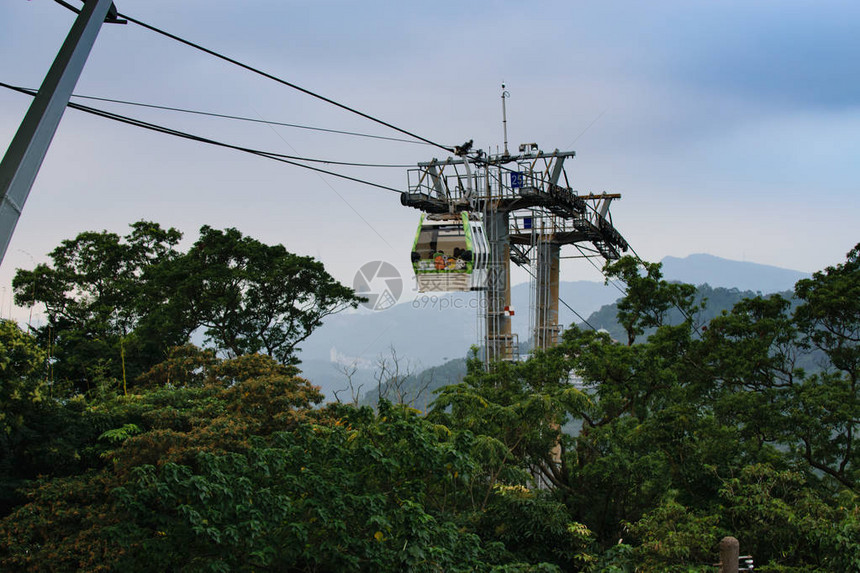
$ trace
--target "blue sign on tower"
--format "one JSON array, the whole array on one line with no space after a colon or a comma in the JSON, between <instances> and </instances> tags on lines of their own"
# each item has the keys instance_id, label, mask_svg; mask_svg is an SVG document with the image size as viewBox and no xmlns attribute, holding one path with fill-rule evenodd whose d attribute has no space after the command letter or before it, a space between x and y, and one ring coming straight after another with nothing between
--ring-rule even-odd
<instances>
[{"instance_id":1,"label":"blue sign on tower","mask_svg":"<svg viewBox=\"0 0 860 573\"><path fill-rule=\"evenodd\" d=\"M524 174L521 172L510 172L511 187L515 189L523 187L524 183Z\"/></svg>"}]
</instances>

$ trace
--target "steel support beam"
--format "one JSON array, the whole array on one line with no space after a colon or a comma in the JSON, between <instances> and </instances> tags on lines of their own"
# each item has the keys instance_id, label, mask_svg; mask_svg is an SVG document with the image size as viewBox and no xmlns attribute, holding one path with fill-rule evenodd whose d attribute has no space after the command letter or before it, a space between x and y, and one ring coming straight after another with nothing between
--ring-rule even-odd
<instances>
[{"instance_id":1,"label":"steel support beam","mask_svg":"<svg viewBox=\"0 0 860 573\"><path fill-rule=\"evenodd\" d=\"M518 351L512 329L510 312L505 310L511 305L510 272L509 215L508 211L485 212L484 226L490 248L487 288L484 293L486 314L486 364L490 365L495 362L514 359Z\"/></svg>"},{"instance_id":2,"label":"steel support beam","mask_svg":"<svg viewBox=\"0 0 860 573\"><path fill-rule=\"evenodd\" d=\"M563 170L565 155L560 155L556 157L556 158L550 178L550 185L553 187L557 186L561 175L563 172ZM557 149L555 153L558 153Z\"/></svg>"},{"instance_id":3,"label":"steel support beam","mask_svg":"<svg viewBox=\"0 0 860 573\"><path fill-rule=\"evenodd\" d=\"M24 205L67 105L100 29L112 5L112 0L89 0L84 5L51 67L0 164L0 264L5 254Z\"/></svg>"},{"instance_id":4,"label":"steel support beam","mask_svg":"<svg viewBox=\"0 0 860 573\"><path fill-rule=\"evenodd\" d=\"M528 160L531 161L542 158L558 158L575 157L576 153L573 151L564 152L557 151L550 153L539 152L535 155L527 154L504 156L485 157L484 159L474 158L469 159L473 164L485 166L494 165L503 165L515 162ZM457 165L465 163L462 158L457 159L451 158L444 162L444 165ZM419 162L417 167L424 168L437 164L442 164L442 162L430 161L432 162Z\"/></svg>"}]
</instances>

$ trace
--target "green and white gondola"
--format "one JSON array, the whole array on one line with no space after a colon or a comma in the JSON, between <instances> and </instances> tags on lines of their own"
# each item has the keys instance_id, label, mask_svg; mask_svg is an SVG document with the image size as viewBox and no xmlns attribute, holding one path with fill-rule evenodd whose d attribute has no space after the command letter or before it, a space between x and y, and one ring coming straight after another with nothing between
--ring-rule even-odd
<instances>
[{"instance_id":1,"label":"green and white gondola","mask_svg":"<svg viewBox=\"0 0 860 573\"><path fill-rule=\"evenodd\" d=\"M464 212L459 214L425 214L421 217L412 250L412 262L416 277L419 292L437 292L483 290L486 286L490 251L480 214Z\"/></svg>"}]
</instances>

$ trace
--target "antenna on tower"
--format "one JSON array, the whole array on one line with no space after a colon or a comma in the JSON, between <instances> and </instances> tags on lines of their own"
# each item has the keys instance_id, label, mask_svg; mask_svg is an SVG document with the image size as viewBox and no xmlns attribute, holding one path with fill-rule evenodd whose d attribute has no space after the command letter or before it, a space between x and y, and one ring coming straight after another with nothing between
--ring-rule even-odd
<instances>
[{"instance_id":1,"label":"antenna on tower","mask_svg":"<svg viewBox=\"0 0 860 573\"><path fill-rule=\"evenodd\" d=\"M506 104L505 100L510 97L510 93L505 90L505 83L502 83L502 92L501 96L502 100L503 122L504 140L504 155L507 156L509 155L508 144L507 130L506 109Z\"/></svg>"}]
</instances>

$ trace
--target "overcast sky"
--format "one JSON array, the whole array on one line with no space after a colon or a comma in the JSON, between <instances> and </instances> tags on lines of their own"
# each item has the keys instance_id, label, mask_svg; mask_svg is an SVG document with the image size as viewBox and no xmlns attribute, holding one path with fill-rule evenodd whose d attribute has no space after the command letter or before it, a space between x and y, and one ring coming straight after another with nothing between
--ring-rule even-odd
<instances>
[{"instance_id":1,"label":"overcast sky","mask_svg":"<svg viewBox=\"0 0 860 573\"><path fill-rule=\"evenodd\" d=\"M451 145L474 139L476 147L495 151L502 143L500 83L509 86L508 122L510 146L535 141L545 150L576 150L567 172L577 191L622 193L613 210L616 227L645 260L702 253L808 271L839 263L858 240L860 161L860 3L823 1L473 2L286 1L116 0L119 11L226 54L432 140ZM200 226L235 227L254 238L319 258L336 278L349 285L362 263L383 258L410 275L409 254L419 213L401 206L397 194L266 160L148 132L68 109L30 195L0 271L0 315L8 317L13 270L42 261L59 242L87 229L125 232L129 223L143 218L181 229L190 244ZM395 137L394 132L131 24L103 26L75 93ZM447 155L438 148L81 101L200 135L275 152L336 160L409 165ZM76 16L51 0L3 0L0 10L0 81L29 88L40 84ZM0 149L5 150L30 104L30 97L0 89ZM342 169L344 173L405 190L406 169ZM585 261L564 261L562 280L600 279Z\"/></svg>"}]
</instances>

